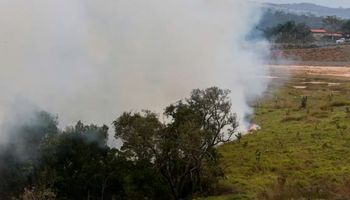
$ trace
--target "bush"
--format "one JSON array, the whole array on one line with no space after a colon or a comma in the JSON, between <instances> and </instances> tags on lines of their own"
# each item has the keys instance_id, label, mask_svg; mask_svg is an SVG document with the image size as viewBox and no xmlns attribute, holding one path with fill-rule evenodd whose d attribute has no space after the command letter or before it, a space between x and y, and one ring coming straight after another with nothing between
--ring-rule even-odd
<instances>
[{"instance_id":1,"label":"bush","mask_svg":"<svg viewBox=\"0 0 350 200\"><path fill-rule=\"evenodd\" d=\"M25 188L24 191L24 192L21 197L22 200L54 200L56 199L56 195L50 189L38 190L34 187L30 189Z\"/></svg>"},{"instance_id":2,"label":"bush","mask_svg":"<svg viewBox=\"0 0 350 200\"><path fill-rule=\"evenodd\" d=\"M330 105L333 107L338 107L349 106L350 104L349 102L345 101L334 101L336 102L332 102Z\"/></svg>"},{"instance_id":3,"label":"bush","mask_svg":"<svg viewBox=\"0 0 350 200\"><path fill-rule=\"evenodd\" d=\"M286 122L297 121L301 121L305 119L305 116L288 116L284 117L281 121L282 122Z\"/></svg>"}]
</instances>

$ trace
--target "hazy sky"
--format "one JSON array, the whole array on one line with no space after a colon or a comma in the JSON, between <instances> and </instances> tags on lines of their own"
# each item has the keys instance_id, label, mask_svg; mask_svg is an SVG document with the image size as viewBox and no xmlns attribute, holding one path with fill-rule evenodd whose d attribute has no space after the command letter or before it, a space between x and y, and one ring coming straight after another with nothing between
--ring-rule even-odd
<instances>
[{"instance_id":1,"label":"hazy sky","mask_svg":"<svg viewBox=\"0 0 350 200\"><path fill-rule=\"evenodd\" d=\"M306 2L313 3L326 6L335 7L343 7L350 8L350 0L256 0L262 2L280 3L299 3Z\"/></svg>"}]
</instances>

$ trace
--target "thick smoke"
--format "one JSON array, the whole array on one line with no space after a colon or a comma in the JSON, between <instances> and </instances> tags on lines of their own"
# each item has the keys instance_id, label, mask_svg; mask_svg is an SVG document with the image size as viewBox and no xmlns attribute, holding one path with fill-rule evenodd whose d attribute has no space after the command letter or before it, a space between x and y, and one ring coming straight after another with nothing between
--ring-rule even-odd
<instances>
[{"instance_id":1,"label":"thick smoke","mask_svg":"<svg viewBox=\"0 0 350 200\"><path fill-rule=\"evenodd\" d=\"M89 123L109 123L124 111L137 110L145 108L162 112L161 108L188 95L192 89L216 86L232 90L233 109L243 123L244 117L252 112L248 104L252 100L261 95L267 85L265 77L267 70L263 63L263 56L267 49L265 43L253 44L245 40L247 36L258 21L260 16L259 9L245 0L124 0L59 0L54 1L42 0L1 0L0 5L0 88L1 92L0 105L0 112L4 113L9 104L13 104L18 96L24 98L43 109L58 115L62 126L82 120Z\"/></svg>"}]
</instances>

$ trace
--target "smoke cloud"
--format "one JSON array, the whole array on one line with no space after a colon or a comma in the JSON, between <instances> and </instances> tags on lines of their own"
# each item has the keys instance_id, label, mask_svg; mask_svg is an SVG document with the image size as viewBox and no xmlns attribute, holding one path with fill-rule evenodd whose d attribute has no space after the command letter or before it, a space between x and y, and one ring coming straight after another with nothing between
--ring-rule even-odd
<instances>
[{"instance_id":1,"label":"smoke cloud","mask_svg":"<svg viewBox=\"0 0 350 200\"><path fill-rule=\"evenodd\" d=\"M24 98L44 110L59 115L61 126L66 126L79 120L90 123L109 123L124 111L149 109L161 112L165 106L189 95L191 89L217 86L232 90L233 110L244 125L244 118L253 112L248 103L263 93L266 87L267 80L263 78L269 72L262 62L268 48L264 42L250 42L245 39L259 20L260 12L258 8L244 0L152 0L148 1L138 0L61 0L57 1L39 0L1 0L0 5L0 92L0 116L4 117L5 110L19 97Z\"/></svg>"}]
</instances>

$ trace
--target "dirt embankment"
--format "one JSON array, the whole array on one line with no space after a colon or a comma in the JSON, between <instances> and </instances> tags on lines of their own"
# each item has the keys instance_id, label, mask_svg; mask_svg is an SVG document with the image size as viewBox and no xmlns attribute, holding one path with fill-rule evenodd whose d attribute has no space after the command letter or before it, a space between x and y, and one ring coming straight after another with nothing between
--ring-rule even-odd
<instances>
[{"instance_id":1,"label":"dirt embankment","mask_svg":"<svg viewBox=\"0 0 350 200\"><path fill-rule=\"evenodd\" d=\"M341 45L337 46L325 47L317 48L297 49L279 50L273 51L272 56L272 63L277 64L281 62L300 65L333 66L350 66L350 45Z\"/></svg>"}]
</instances>

